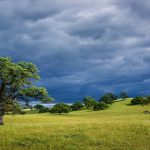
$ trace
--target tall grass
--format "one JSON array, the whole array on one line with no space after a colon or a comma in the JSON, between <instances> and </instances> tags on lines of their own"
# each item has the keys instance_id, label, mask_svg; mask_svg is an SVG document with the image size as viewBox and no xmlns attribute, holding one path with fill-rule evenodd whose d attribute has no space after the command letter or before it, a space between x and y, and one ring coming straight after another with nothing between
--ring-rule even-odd
<instances>
[{"instance_id":1,"label":"tall grass","mask_svg":"<svg viewBox=\"0 0 150 150\"><path fill-rule=\"evenodd\" d=\"M150 115L146 115L142 112L145 110L150 110L150 106L131 106L127 105L130 100L126 100L121 102L115 102L109 109L100 111L95 111L85 110L73 112L61 116L57 115L45 114L33 114L10 116L5 116L5 125L0 127L0 150L150 150Z\"/></svg>"}]
</instances>

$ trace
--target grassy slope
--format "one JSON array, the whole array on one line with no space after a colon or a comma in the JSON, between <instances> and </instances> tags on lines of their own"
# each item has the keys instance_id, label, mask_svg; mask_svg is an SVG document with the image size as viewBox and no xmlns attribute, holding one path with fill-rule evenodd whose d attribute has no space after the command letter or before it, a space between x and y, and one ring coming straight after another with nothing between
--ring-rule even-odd
<instances>
[{"instance_id":1,"label":"grassy slope","mask_svg":"<svg viewBox=\"0 0 150 150\"><path fill-rule=\"evenodd\" d=\"M102 111L90 111L86 110L74 112L65 115L59 116L60 115L42 114L19 115L12 117L14 116L5 116L5 126L0 126L0 149L9 150L27 150L50 150L48 149L57 150L150 150L150 115L143 114L143 110L150 110L150 106L128 106L129 100L119 102L115 102L109 109Z\"/></svg>"}]
</instances>

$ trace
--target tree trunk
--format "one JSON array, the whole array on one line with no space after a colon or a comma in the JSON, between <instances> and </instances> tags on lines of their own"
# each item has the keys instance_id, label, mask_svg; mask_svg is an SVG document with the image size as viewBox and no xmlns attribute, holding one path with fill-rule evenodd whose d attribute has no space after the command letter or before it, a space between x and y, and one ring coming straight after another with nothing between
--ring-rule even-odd
<instances>
[{"instance_id":1,"label":"tree trunk","mask_svg":"<svg viewBox=\"0 0 150 150\"><path fill-rule=\"evenodd\" d=\"M26 107L29 107L29 100L25 100L25 103Z\"/></svg>"},{"instance_id":2,"label":"tree trunk","mask_svg":"<svg viewBox=\"0 0 150 150\"><path fill-rule=\"evenodd\" d=\"M0 102L0 125L4 125L3 118L5 110L4 106L4 102Z\"/></svg>"},{"instance_id":3,"label":"tree trunk","mask_svg":"<svg viewBox=\"0 0 150 150\"><path fill-rule=\"evenodd\" d=\"M2 81L0 89L0 125L4 125L3 118L5 111L5 88L6 86L3 81Z\"/></svg>"},{"instance_id":4,"label":"tree trunk","mask_svg":"<svg viewBox=\"0 0 150 150\"><path fill-rule=\"evenodd\" d=\"M4 125L3 118L3 116L0 116L0 125Z\"/></svg>"}]
</instances>

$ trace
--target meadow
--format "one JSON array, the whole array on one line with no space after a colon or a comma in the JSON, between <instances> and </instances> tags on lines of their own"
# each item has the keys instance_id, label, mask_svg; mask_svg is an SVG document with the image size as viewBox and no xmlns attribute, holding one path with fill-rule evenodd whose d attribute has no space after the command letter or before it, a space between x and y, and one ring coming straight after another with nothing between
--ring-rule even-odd
<instances>
[{"instance_id":1,"label":"meadow","mask_svg":"<svg viewBox=\"0 0 150 150\"><path fill-rule=\"evenodd\" d=\"M0 127L0 150L150 150L150 115L142 113L145 110L150 110L150 105L144 106L133 106L127 105L130 103L130 99L126 99L128 100L113 103L108 109L99 111L83 110L79 111L75 111L68 114L58 115L48 113L40 114L36 114L14 115L16 116L6 115L4 118L5 125Z\"/></svg>"}]
</instances>

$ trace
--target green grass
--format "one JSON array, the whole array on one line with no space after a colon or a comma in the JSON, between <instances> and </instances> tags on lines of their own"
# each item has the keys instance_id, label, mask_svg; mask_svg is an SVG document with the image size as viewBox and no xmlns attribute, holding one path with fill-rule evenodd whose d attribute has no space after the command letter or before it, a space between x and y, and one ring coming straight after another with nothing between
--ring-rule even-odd
<instances>
[{"instance_id":1,"label":"green grass","mask_svg":"<svg viewBox=\"0 0 150 150\"><path fill-rule=\"evenodd\" d=\"M95 111L85 110L73 112L61 116L57 115L48 114L32 114L20 115L12 116L8 115L4 117L5 125L0 127L0 150L150 150L150 115L146 115L142 112L145 110L150 110L150 106L128 106L130 100L125 100L127 101L116 102L106 110L99 111Z\"/></svg>"}]
</instances>

